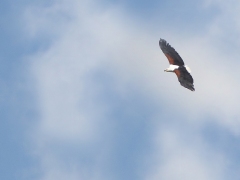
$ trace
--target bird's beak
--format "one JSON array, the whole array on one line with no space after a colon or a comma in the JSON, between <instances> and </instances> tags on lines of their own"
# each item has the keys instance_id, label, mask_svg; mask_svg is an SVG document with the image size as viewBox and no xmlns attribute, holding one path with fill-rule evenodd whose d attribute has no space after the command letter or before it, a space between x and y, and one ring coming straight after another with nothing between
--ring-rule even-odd
<instances>
[{"instance_id":1,"label":"bird's beak","mask_svg":"<svg viewBox=\"0 0 240 180\"><path fill-rule=\"evenodd\" d=\"M168 71L166 70L165 68L164 72Z\"/></svg>"}]
</instances>

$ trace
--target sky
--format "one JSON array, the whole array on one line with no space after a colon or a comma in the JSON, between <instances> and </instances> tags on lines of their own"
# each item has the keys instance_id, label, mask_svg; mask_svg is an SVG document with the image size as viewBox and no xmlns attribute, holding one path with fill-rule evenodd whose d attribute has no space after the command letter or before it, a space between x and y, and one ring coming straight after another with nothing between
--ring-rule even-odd
<instances>
[{"instance_id":1,"label":"sky","mask_svg":"<svg viewBox=\"0 0 240 180\"><path fill-rule=\"evenodd\" d=\"M0 179L13 180L66 180L193 180L239 180L240 172L240 114L239 107L240 92L239 76L240 22L239 18L240 2L236 0L225 1L221 0L187 0L183 1L171 0L150 1L104 0L37 0L33 1L23 0L16 2L12 0L1 0L0 5L0 37L1 41L0 48L0 109L1 113L0 136ZM159 38L165 39L176 50L191 69L196 91L192 92L180 85L175 74L163 72L170 65L158 45Z\"/></svg>"}]
</instances>

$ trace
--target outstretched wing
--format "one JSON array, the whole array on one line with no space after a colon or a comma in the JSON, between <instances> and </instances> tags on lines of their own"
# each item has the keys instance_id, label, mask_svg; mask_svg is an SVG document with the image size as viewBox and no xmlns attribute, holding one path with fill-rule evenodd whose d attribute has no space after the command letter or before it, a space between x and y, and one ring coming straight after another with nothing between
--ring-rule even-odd
<instances>
[{"instance_id":1,"label":"outstretched wing","mask_svg":"<svg viewBox=\"0 0 240 180\"><path fill-rule=\"evenodd\" d=\"M174 48L169 45L169 43L167 43L164 39L160 39L159 44L160 47L162 51L165 55L169 61L169 63L174 65L183 66L184 64L184 62L177 52L176 52Z\"/></svg>"},{"instance_id":2,"label":"outstretched wing","mask_svg":"<svg viewBox=\"0 0 240 180\"><path fill-rule=\"evenodd\" d=\"M180 68L174 70L174 71L177 76L180 83L183 87L187 88L192 91L195 91L193 83L194 83L193 79L191 75L186 69L184 66L183 66L179 67Z\"/></svg>"}]
</instances>

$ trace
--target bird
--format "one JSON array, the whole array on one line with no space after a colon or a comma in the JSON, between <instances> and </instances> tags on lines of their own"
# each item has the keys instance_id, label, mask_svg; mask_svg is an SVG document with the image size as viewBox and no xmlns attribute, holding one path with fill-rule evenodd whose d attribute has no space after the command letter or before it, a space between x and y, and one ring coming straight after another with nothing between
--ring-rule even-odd
<instances>
[{"instance_id":1,"label":"bird","mask_svg":"<svg viewBox=\"0 0 240 180\"><path fill-rule=\"evenodd\" d=\"M177 75L178 79L178 80L182 86L192 91L195 91L194 84L193 86L194 81L190 73L191 72L190 68L186 65L185 66L184 62L180 56L175 50L166 40L160 38L159 43L160 48L167 58L170 64L169 68L165 69L164 72L173 72Z\"/></svg>"}]
</instances>

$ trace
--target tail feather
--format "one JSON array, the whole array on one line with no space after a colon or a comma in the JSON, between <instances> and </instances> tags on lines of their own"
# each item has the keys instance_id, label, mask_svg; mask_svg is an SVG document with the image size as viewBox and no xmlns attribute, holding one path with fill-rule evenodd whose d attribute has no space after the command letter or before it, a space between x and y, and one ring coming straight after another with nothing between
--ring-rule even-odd
<instances>
[{"instance_id":1,"label":"tail feather","mask_svg":"<svg viewBox=\"0 0 240 180\"><path fill-rule=\"evenodd\" d=\"M189 73L191 73L191 70L189 66L185 65L184 66Z\"/></svg>"},{"instance_id":2,"label":"tail feather","mask_svg":"<svg viewBox=\"0 0 240 180\"><path fill-rule=\"evenodd\" d=\"M180 82L181 85L186 88L192 91L195 91L194 85L190 83L182 82Z\"/></svg>"}]
</instances>

